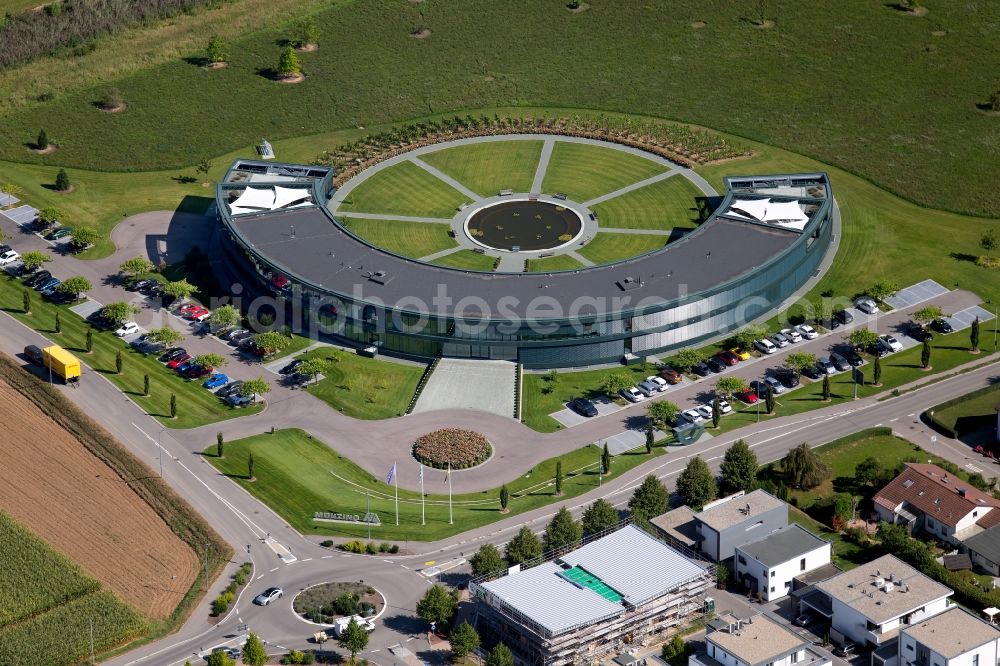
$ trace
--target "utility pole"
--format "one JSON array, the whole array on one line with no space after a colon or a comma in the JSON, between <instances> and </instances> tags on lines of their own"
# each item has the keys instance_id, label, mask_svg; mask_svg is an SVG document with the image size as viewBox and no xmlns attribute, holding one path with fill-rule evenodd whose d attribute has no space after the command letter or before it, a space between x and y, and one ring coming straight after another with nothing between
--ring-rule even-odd
<instances>
[{"instance_id":1,"label":"utility pole","mask_svg":"<svg viewBox=\"0 0 1000 666\"><path fill-rule=\"evenodd\" d=\"M370 514L370 489L366 488L366 519ZM371 539L371 520L366 520L368 527L368 539Z\"/></svg>"}]
</instances>

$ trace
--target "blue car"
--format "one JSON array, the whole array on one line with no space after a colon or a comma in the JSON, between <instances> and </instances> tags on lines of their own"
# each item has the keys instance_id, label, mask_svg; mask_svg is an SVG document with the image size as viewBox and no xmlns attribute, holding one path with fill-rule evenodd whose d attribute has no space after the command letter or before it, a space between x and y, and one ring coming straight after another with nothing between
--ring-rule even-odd
<instances>
[{"instance_id":1,"label":"blue car","mask_svg":"<svg viewBox=\"0 0 1000 666\"><path fill-rule=\"evenodd\" d=\"M35 286L36 291L40 292L51 287L57 286L61 281L56 278L50 278L46 280Z\"/></svg>"},{"instance_id":2,"label":"blue car","mask_svg":"<svg viewBox=\"0 0 1000 666\"><path fill-rule=\"evenodd\" d=\"M226 374L218 373L212 375L203 383L203 387L207 389L214 389L222 387L230 381Z\"/></svg>"},{"instance_id":3,"label":"blue car","mask_svg":"<svg viewBox=\"0 0 1000 666\"><path fill-rule=\"evenodd\" d=\"M179 365L175 368L176 372L180 374L184 374L187 370L195 366L196 364L193 359L191 359Z\"/></svg>"}]
</instances>

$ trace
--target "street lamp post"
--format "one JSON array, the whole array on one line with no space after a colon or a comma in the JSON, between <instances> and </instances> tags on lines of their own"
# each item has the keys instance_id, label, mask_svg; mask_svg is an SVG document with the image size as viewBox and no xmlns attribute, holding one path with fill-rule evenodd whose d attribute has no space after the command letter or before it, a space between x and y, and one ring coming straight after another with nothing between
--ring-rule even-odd
<instances>
[{"instance_id":1,"label":"street lamp post","mask_svg":"<svg viewBox=\"0 0 1000 666\"><path fill-rule=\"evenodd\" d=\"M165 426L161 426L161 428L157 436L157 444L159 463L159 475L162 480L163 477L162 457L162 453L161 436L165 429Z\"/></svg>"}]
</instances>

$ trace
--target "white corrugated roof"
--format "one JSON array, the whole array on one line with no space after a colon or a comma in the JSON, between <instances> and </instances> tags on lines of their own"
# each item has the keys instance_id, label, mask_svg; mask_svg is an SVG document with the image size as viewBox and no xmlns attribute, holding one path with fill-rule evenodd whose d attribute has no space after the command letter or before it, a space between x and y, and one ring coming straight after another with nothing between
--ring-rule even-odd
<instances>
[{"instance_id":1,"label":"white corrugated roof","mask_svg":"<svg viewBox=\"0 0 1000 666\"><path fill-rule=\"evenodd\" d=\"M705 573L705 569L638 528L630 525L561 557L561 561L571 566L580 566L622 595L625 601L635 605L659 596ZM509 575L482 585L512 608L554 634L576 626L599 621L623 612L623 605L608 600L592 590L576 586L559 575L563 568L552 561L525 571Z\"/></svg>"}]
</instances>

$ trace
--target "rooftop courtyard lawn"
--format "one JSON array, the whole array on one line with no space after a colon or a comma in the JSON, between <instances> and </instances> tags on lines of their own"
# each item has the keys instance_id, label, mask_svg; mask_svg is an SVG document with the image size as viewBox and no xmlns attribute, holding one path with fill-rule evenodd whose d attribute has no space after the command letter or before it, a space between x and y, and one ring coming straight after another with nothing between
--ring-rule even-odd
<instances>
[{"instance_id":1,"label":"rooftop courtyard lawn","mask_svg":"<svg viewBox=\"0 0 1000 666\"><path fill-rule=\"evenodd\" d=\"M457 243L448 234L451 226L441 223L406 222L397 220L373 220L340 216L339 221L353 233L379 247L406 257L419 258L453 247L457 247Z\"/></svg>"},{"instance_id":2,"label":"rooftop courtyard lawn","mask_svg":"<svg viewBox=\"0 0 1000 666\"><path fill-rule=\"evenodd\" d=\"M455 268L488 272L492 271L495 261L493 257L466 249L462 249L441 257L432 261L433 264Z\"/></svg>"},{"instance_id":3,"label":"rooftop courtyard lawn","mask_svg":"<svg viewBox=\"0 0 1000 666\"><path fill-rule=\"evenodd\" d=\"M652 251L662 247L666 244L667 237L659 235L599 232L589 243L578 250L579 254L597 264L609 263Z\"/></svg>"},{"instance_id":4,"label":"rooftop courtyard lawn","mask_svg":"<svg viewBox=\"0 0 1000 666\"><path fill-rule=\"evenodd\" d=\"M669 231L675 228L682 229L690 229L696 227L700 219L696 198L705 196L694 184L682 175L677 174L667 179L651 184L598 204L593 210L598 214L601 227L614 228L649 229Z\"/></svg>"},{"instance_id":5,"label":"rooftop courtyard lawn","mask_svg":"<svg viewBox=\"0 0 1000 666\"><path fill-rule=\"evenodd\" d=\"M412 398L424 370L422 366L398 363L365 357L328 347L320 347L297 357L304 359L318 357L332 359L324 378L317 383L308 382L308 391L342 413L357 419L384 419L403 415Z\"/></svg>"},{"instance_id":6,"label":"rooftop courtyard lawn","mask_svg":"<svg viewBox=\"0 0 1000 666\"><path fill-rule=\"evenodd\" d=\"M345 201L339 205L338 210L345 213L356 212L418 216L448 219L452 218L461 204L470 202L465 196L424 169L409 161L405 161L373 174L349 193Z\"/></svg>"},{"instance_id":7,"label":"rooftop courtyard lawn","mask_svg":"<svg viewBox=\"0 0 1000 666\"><path fill-rule=\"evenodd\" d=\"M548 194L563 193L573 200L582 203L631 184L664 172L666 168L654 161L618 149L557 140L547 167L542 187L543 192Z\"/></svg>"},{"instance_id":8,"label":"rooftop courtyard lawn","mask_svg":"<svg viewBox=\"0 0 1000 666\"><path fill-rule=\"evenodd\" d=\"M572 257L564 254L551 257L527 260L528 272L540 272L570 270L584 268L583 264Z\"/></svg>"},{"instance_id":9,"label":"rooftop courtyard lawn","mask_svg":"<svg viewBox=\"0 0 1000 666\"><path fill-rule=\"evenodd\" d=\"M485 197L494 196L506 188L518 192L529 192L539 160L543 144L541 140L512 140L472 144L453 147L422 155L420 159L444 172L475 192Z\"/></svg>"},{"instance_id":10,"label":"rooftop courtyard lawn","mask_svg":"<svg viewBox=\"0 0 1000 666\"><path fill-rule=\"evenodd\" d=\"M499 513L499 488L478 493L453 495L454 524L449 525L447 487L442 483L445 472L428 468L425 472L427 485L435 491L426 497L426 525L421 525L420 493L399 489L399 526L395 525L394 489L381 478L376 478L322 442L297 429L289 429L225 443L225 458L216 458L214 444L205 451L206 460L269 506L302 533L363 537L368 535L368 526L312 521L315 512L324 511L364 515L368 506L379 515L382 525L371 529L371 538L386 541L431 541L443 538L549 504L569 502L572 498L597 487L600 450L593 444L541 463L525 475L508 483L511 496L508 515ZM606 481L652 458L641 448L636 451L613 457L610 474ZM555 460L562 460L564 476L562 498L554 495ZM418 463L413 460L397 461L401 475L416 476ZM256 482L246 480L248 451L253 448ZM498 465L498 483L504 476L500 461L494 460L484 464ZM653 456L662 455L663 449L655 448Z\"/></svg>"}]
</instances>

